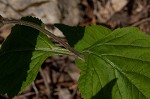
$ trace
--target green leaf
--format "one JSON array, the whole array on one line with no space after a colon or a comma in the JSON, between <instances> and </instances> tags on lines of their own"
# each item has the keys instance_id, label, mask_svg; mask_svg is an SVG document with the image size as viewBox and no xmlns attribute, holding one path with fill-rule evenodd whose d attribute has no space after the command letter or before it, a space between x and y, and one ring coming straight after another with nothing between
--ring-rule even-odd
<instances>
[{"instance_id":1,"label":"green leaf","mask_svg":"<svg viewBox=\"0 0 150 99\"><path fill-rule=\"evenodd\" d=\"M78 41L82 39L84 32L84 27L76 26L69 26L62 24L55 24L55 25L58 29L62 31L68 41L68 42L71 47L75 47L74 46Z\"/></svg>"},{"instance_id":2,"label":"green leaf","mask_svg":"<svg viewBox=\"0 0 150 99\"><path fill-rule=\"evenodd\" d=\"M117 29L113 31L113 32L106 35L98 41L99 40L95 40L95 43L82 51L85 57L85 61L77 60L76 62L79 67L81 70L81 75L78 82L79 88L79 90L84 98L85 99L150 99L150 45L150 36L145 34L138 29L136 28L130 27L128 28ZM85 35L89 35L87 34L91 32L91 39L94 35L94 31L89 31L84 34ZM79 44L75 46L82 46L82 43L77 43ZM85 42L84 38L79 42ZM99 31L100 34L104 31ZM94 38L93 41L94 43Z\"/></svg>"},{"instance_id":3,"label":"green leaf","mask_svg":"<svg viewBox=\"0 0 150 99\"><path fill-rule=\"evenodd\" d=\"M56 27L63 32L63 33L66 37L66 40L67 38L69 44L77 50L79 51L83 50L83 49L88 47L95 43L95 41L97 41L104 37L111 32L111 30L105 27L101 26L94 25L85 27L75 26L69 26L62 24L55 24Z\"/></svg>"},{"instance_id":4,"label":"green leaf","mask_svg":"<svg viewBox=\"0 0 150 99\"><path fill-rule=\"evenodd\" d=\"M5 41L1 47L0 52L0 61L1 59L0 66L0 93L4 94L7 93L7 94L10 98L22 92L25 88L31 84L36 77L41 65L43 62L48 56L61 54L61 52L65 52L65 50L55 46L52 42L50 42L47 36L37 30L30 27L19 25L17 25L13 27L10 34ZM21 19L32 22L33 22L41 26L44 24L39 20L40 19L29 17L25 17Z\"/></svg>"}]
</instances>

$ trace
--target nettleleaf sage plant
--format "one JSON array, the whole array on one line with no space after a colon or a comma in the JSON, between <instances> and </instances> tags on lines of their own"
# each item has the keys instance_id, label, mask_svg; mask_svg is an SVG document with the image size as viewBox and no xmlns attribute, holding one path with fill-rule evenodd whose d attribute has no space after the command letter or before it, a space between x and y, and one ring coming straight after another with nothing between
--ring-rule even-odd
<instances>
[{"instance_id":1,"label":"nettleleaf sage plant","mask_svg":"<svg viewBox=\"0 0 150 99\"><path fill-rule=\"evenodd\" d=\"M56 27L62 31L68 41L68 45L60 39L44 28L44 25L41 20L31 17L24 17L19 20L6 19L1 16L0 21L1 24L8 24L12 23L15 24L19 24L13 27L10 34L1 46L0 53L0 94L7 94L11 98L16 95L20 94L25 88L31 84L36 77L41 65L47 57L54 55L72 55L76 57L76 61L75 62L81 72L78 84L79 91L84 99L150 99L150 49L150 36L145 34L135 27L130 27L120 28L113 30L113 31L105 27L98 25L93 25L85 27L75 26L69 26L62 24L55 24ZM50 41L47 35L49 36L64 46L65 48L58 47Z\"/></svg>"}]
</instances>

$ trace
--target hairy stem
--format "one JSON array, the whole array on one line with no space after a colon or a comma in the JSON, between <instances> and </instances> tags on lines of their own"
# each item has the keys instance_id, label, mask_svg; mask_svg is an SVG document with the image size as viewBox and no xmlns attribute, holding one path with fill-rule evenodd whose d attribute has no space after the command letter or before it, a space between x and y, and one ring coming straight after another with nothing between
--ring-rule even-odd
<instances>
[{"instance_id":1,"label":"hairy stem","mask_svg":"<svg viewBox=\"0 0 150 99\"><path fill-rule=\"evenodd\" d=\"M44 34L48 35L56 41L63 45L63 46L71 52L80 59L83 60L84 60L84 57L80 55L80 53L75 50L66 43L64 42L56 36L47 30L38 25L31 22L20 20L14 20L3 18L0 14L0 23L1 25L6 24L16 24L28 26L36 29L42 32L42 33L46 33Z\"/></svg>"}]
</instances>

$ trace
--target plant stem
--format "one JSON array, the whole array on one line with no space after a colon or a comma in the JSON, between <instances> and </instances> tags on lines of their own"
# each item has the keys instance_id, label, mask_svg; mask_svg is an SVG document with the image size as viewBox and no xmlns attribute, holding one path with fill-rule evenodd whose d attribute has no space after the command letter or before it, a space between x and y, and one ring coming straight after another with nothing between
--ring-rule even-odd
<instances>
[{"instance_id":1,"label":"plant stem","mask_svg":"<svg viewBox=\"0 0 150 99\"><path fill-rule=\"evenodd\" d=\"M47 30L38 25L31 22L20 20L14 20L10 19L12 20L4 18L0 15L0 23L1 25L8 24L12 24L10 23L15 24L16 24L28 26L36 29L42 32L42 33L46 33L44 34L48 35L56 41L63 45L63 46L71 52L80 59L83 60L84 60L84 57L80 55L80 53L75 50L66 43L64 42L56 36Z\"/></svg>"}]
</instances>

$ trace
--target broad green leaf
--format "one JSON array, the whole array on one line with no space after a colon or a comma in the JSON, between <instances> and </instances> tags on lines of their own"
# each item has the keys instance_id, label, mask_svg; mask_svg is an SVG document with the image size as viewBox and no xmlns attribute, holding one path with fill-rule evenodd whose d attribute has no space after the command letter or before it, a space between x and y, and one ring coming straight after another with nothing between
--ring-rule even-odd
<instances>
[{"instance_id":1,"label":"broad green leaf","mask_svg":"<svg viewBox=\"0 0 150 99\"><path fill-rule=\"evenodd\" d=\"M149 99L150 97L150 72L149 74L150 66L149 68L150 56L149 58L150 37L141 32L136 28L128 28L118 29L112 32L108 29L101 26L89 26L84 28L84 36L74 43L74 46L76 50L81 51L83 50L83 54L85 55L85 62L79 60L78 59L77 64L81 70L81 75L79 81L79 89L82 95L85 99L92 99L90 98L99 99ZM55 26L58 28L63 32L67 39L68 38L70 37L67 42L72 42L71 37L71 32L73 37L73 38L77 37L74 30L80 30L80 28L76 27L68 27ZM75 28L73 29L68 29L70 28Z\"/></svg>"},{"instance_id":2,"label":"broad green leaf","mask_svg":"<svg viewBox=\"0 0 150 99\"><path fill-rule=\"evenodd\" d=\"M75 26L69 26L61 24L55 24L56 27L61 30L66 37L66 40L67 38L69 44L77 50L79 51L83 50L83 49L88 47L95 43L97 41L104 37L111 32L111 30L102 26L94 25L85 27Z\"/></svg>"},{"instance_id":3,"label":"broad green leaf","mask_svg":"<svg viewBox=\"0 0 150 99\"><path fill-rule=\"evenodd\" d=\"M78 83L79 87L79 90L84 98L85 99L150 99L150 36L145 34L138 29L136 28L131 27L127 28L117 29L110 33L108 34L99 40L100 41L95 40L95 43L82 51L85 57L85 61L77 60L76 62L79 67L81 70L81 75ZM80 46L83 44L79 43L75 46ZM85 40L83 39L79 42L84 42ZM84 33L88 35L89 31ZM100 34L103 31L99 31ZM94 33L93 30L91 34ZM94 34L90 36L93 37Z\"/></svg>"},{"instance_id":4,"label":"broad green leaf","mask_svg":"<svg viewBox=\"0 0 150 99\"><path fill-rule=\"evenodd\" d=\"M37 30L33 29L34 28L18 25L17 25L13 27L10 34L1 47L0 52L0 93L4 94L7 93L10 98L22 92L25 88L31 84L36 77L41 65L43 62L48 56L61 54L61 52L65 52L66 51L62 49L58 47L57 47L49 41L48 37L42 33ZM29 17L24 17L26 18L22 18L22 20L33 22L41 26L42 26L42 22L39 20L35 18Z\"/></svg>"}]
</instances>

